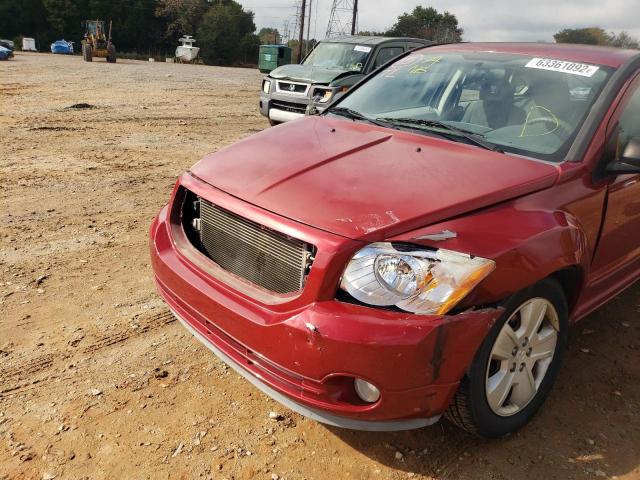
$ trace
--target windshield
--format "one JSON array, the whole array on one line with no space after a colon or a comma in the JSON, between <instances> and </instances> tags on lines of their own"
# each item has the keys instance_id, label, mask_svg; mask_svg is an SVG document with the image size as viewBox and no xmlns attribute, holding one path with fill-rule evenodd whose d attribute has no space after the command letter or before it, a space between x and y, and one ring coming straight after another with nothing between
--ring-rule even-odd
<instances>
[{"instance_id":1,"label":"windshield","mask_svg":"<svg viewBox=\"0 0 640 480\"><path fill-rule=\"evenodd\" d=\"M563 159L592 105L602 89L612 70L606 67L557 60L491 52L473 53L464 52L444 53L421 51L412 54L394 63L345 98L338 106L362 114L367 118L384 120L396 128L405 128L430 134L442 134L460 141L468 141L462 133L467 132L493 145L500 150L552 161L559 161Z\"/></svg>"},{"instance_id":2,"label":"windshield","mask_svg":"<svg viewBox=\"0 0 640 480\"><path fill-rule=\"evenodd\" d=\"M329 69L361 72L372 49L370 46L358 45L343 43L320 43L316 47L303 62L304 65Z\"/></svg>"}]
</instances>

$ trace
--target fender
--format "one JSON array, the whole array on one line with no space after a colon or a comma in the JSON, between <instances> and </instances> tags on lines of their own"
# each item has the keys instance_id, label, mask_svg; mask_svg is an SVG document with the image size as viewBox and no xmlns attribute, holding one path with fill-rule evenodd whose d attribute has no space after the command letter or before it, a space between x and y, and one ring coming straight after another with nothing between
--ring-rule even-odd
<instances>
[{"instance_id":1,"label":"fender","mask_svg":"<svg viewBox=\"0 0 640 480\"><path fill-rule=\"evenodd\" d=\"M460 304L459 308L482 305L493 305L515 293L559 271L573 269L573 277L577 283L568 294L571 313L576 310L576 294L584 288L597 242L606 196L606 187L586 185L581 175L570 175L568 179L548 189L512 200L456 218L393 237L391 241L406 242L434 248L443 248L491 259L496 262L496 270L490 275ZM571 203L565 203L565 198L572 198ZM448 234L438 236L442 231Z\"/></svg>"}]
</instances>

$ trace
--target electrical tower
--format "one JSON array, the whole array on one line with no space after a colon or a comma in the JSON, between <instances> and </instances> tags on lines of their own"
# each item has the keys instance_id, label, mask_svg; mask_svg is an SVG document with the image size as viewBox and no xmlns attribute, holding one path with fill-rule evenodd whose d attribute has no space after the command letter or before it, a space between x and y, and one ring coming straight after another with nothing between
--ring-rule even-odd
<instances>
[{"instance_id":1,"label":"electrical tower","mask_svg":"<svg viewBox=\"0 0 640 480\"><path fill-rule=\"evenodd\" d=\"M297 40L299 36L300 19L299 21L301 4L298 0L295 4L296 13L288 21L289 31L288 40Z\"/></svg>"},{"instance_id":2,"label":"electrical tower","mask_svg":"<svg viewBox=\"0 0 640 480\"><path fill-rule=\"evenodd\" d=\"M326 38L330 38L347 34L355 35L357 31L358 0L333 0L333 3L326 33Z\"/></svg>"}]
</instances>

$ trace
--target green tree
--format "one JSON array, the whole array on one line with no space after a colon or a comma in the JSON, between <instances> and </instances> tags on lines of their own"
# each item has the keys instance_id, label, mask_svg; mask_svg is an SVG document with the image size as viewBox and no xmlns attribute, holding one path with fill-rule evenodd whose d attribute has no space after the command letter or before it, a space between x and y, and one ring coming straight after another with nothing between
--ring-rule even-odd
<instances>
[{"instance_id":1,"label":"green tree","mask_svg":"<svg viewBox=\"0 0 640 480\"><path fill-rule=\"evenodd\" d=\"M88 0L43 0L43 4L46 10L46 14L49 25L49 32L51 40L62 38L72 41L79 42L83 32L81 23L85 18L88 11Z\"/></svg>"},{"instance_id":2,"label":"green tree","mask_svg":"<svg viewBox=\"0 0 640 480\"><path fill-rule=\"evenodd\" d=\"M610 38L606 31L599 27L586 27L588 28L570 29L564 29L554 35L556 43L588 44L595 45L609 45Z\"/></svg>"},{"instance_id":3,"label":"green tree","mask_svg":"<svg viewBox=\"0 0 640 480\"><path fill-rule=\"evenodd\" d=\"M47 12L43 4L42 0L0 0L0 31L3 37L11 39L20 36L32 37L36 39L37 45L39 47L48 41L49 24L47 20ZM15 47L21 48L19 44Z\"/></svg>"},{"instance_id":4,"label":"green tree","mask_svg":"<svg viewBox=\"0 0 640 480\"><path fill-rule=\"evenodd\" d=\"M162 19L165 24L165 38L175 43L180 36L185 35L194 35L203 17L210 8L210 3L206 0L159 0L157 3L156 16Z\"/></svg>"},{"instance_id":5,"label":"green tree","mask_svg":"<svg viewBox=\"0 0 640 480\"><path fill-rule=\"evenodd\" d=\"M260 43L264 45L273 45L273 44L277 45L281 43L282 39L280 34L277 28L264 27L259 31L258 35Z\"/></svg>"},{"instance_id":6,"label":"green tree","mask_svg":"<svg viewBox=\"0 0 640 480\"><path fill-rule=\"evenodd\" d=\"M200 48L200 55L208 64L225 65L230 65L248 58L251 43L250 39L245 39L246 35L253 35L256 28L253 20L254 14L250 11L245 11L239 3L233 0L221 0L212 6L203 17L197 31ZM257 59L257 50L251 62L255 63Z\"/></svg>"},{"instance_id":7,"label":"green tree","mask_svg":"<svg viewBox=\"0 0 640 480\"><path fill-rule=\"evenodd\" d=\"M612 46L621 48L636 49L640 49L640 44L639 40L631 36L626 31L622 31L616 35L612 33L610 36L609 43Z\"/></svg>"},{"instance_id":8,"label":"green tree","mask_svg":"<svg viewBox=\"0 0 640 480\"><path fill-rule=\"evenodd\" d=\"M448 12L440 13L435 9L431 7L425 8L417 5L411 13L406 13L398 17L397 21L393 27L384 34L387 36L400 36L421 38L431 40L440 43L460 42L462 39L463 29L459 27L457 18Z\"/></svg>"},{"instance_id":9,"label":"green tree","mask_svg":"<svg viewBox=\"0 0 640 480\"><path fill-rule=\"evenodd\" d=\"M146 52L150 50L156 50L163 40L163 22L156 16L157 0L88 0L88 10L84 12L84 19L97 19L104 20L108 30L110 21L112 24L112 35L113 41L119 51L131 51Z\"/></svg>"},{"instance_id":10,"label":"green tree","mask_svg":"<svg viewBox=\"0 0 640 480\"><path fill-rule=\"evenodd\" d=\"M257 62L259 54L259 48L261 44L260 38L256 35L252 33L246 33L240 42L237 61L241 61L245 65L255 65Z\"/></svg>"}]
</instances>

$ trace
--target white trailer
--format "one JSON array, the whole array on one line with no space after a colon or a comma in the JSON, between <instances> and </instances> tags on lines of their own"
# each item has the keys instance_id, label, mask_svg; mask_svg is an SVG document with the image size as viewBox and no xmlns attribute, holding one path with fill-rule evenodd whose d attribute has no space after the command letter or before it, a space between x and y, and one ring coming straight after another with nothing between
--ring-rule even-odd
<instances>
[{"instance_id":1,"label":"white trailer","mask_svg":"<svg viewBox=\"0 0 640 480\"><path fill-rule=\"evenodd\" d=\"M23 37L22 42L22 51L31 51L35 52L37 51L36 47L35 40L34 38L27 37Z\"/></svg>"}]
</instances>

